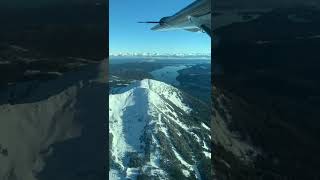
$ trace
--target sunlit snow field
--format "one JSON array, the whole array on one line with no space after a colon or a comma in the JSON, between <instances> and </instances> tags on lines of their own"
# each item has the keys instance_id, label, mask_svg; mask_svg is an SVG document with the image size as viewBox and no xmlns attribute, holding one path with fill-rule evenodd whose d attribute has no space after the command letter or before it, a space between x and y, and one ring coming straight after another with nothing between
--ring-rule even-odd
<instances>
[{"instance_id":1,"label":"sunlit snow field","mask_svg":"<svg viewBox=\"0 0 320 180\"><path fill-rule=\"evenodd\" d=\"M203 110L209 107L199 100L196 96L204 91L210 91L210 89L203 88L207 84L200 84L199 79L209 84L211 80L210 60L206 59L190 59L186 60L180 59L155 59L123 58L118 57L119 62L111 63L113 68L111 72L109 82L111 81L109 99L109 131L111 151L110 150L111 165L109 173L109 179L137 179L143 177L149 179L159 178L162 179L168 179L172 178L173 173L181 173L181 178L201 179L207 173L198 168L208 164L201 164L210 162L211 153L210 143L211 139L210 129L209 110L205 110L208 114L203 114ZM186 89L192 89L187 96L184 90ZM172 166L177 167L182 167L178 170L174 170ZM165 143L167 148L162 148ZM195 98L190 98L190 94ZM193 146L198 147L193 150ZM209 95L206 99L210 99ZM172 135L173 131L176 135Z\"/></svg>"}]
</instances>

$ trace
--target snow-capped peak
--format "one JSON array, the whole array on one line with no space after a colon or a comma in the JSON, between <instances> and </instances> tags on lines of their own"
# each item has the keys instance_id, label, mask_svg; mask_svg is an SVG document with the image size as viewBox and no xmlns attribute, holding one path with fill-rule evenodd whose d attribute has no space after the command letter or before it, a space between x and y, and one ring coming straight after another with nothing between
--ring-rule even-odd
<instances>
[{"instance_id":1,"label":"snow-capped peak","mask_svg":"<svg viewBox=\"0 0 320 180\"><path fill-rule=\"evenodd\" d=\"M188 177L193 177L197 179L201 177L197 168L197 160L194 158L195 154L209 158L204 153L211 153L206 144L211 140L204 136L202 132L210 132L201 126L201 121L196 128L193 124L188 121L193 111L188 105L184 103L184 94L176 88L172 86L159 81L148 79L137 81L123 88L119 89L113 94L109 94L109 128L111 152L110 151L111 165L109 176L110 179L135 179L139 176L147 176L151 179L155 177L162 179L169 179L173 176L172 174L174 166L182 166L181 175ZM204 152L196 153L192 152L192 148L188 147L194 142L199 149L203 148ZM187 149L180 149L180 145ZM173 155L176 159L170 159Z\"/></svg>"},{"instance_id":2,"label":"snow-capped peak","mask_svg":"<svg viewBox=\"0 0 320 180\"><path fill-rule=\"evenodd\" d=\"M170 101L178 107L185 111L187 113L188 113L192 110L189 107L182 102L182 93L176 88L163 82L155 80L149 79L145 79L143 80L134 82L128 86L117 91L117 93L124 93L124 92L137 89L142 88L148 89L150 92L155 93L161 97L166 99Z\"/></svg>"}]
</instances>

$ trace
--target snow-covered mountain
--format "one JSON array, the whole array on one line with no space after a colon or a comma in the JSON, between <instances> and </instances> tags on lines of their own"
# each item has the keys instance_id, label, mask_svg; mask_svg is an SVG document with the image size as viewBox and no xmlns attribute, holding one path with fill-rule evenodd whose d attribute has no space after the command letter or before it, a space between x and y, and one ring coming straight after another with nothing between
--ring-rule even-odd
<instances>
[{"instance_id":1,"label":"snow-covered mountain","mask_svg":"<svg viewBox=\"0 0 320 180\"><path fill-rule=\"evenodd\" d=\"M109 179L116 179L210 179L211 170L210 166L211 160L211 135L209 126L210 122L210 112L208 107L204 104L174 87L156 80L145 79L141 81L137 81L125 87L112 92L109 96L109 124L110 164Z\"/></svg>"},{"instance_id":2,"label":"snow-covered mountain","mask_svg":"<svg viewBox=\"0 0 320 180\"><path fill-rule=\"evenodd\" d=\"M83 180L93 176L97 179L102 179L105 175L105 171L104 166L106 162L105 153L105 148L98 149L105 141L105 127L101 126L106 122L106 112L104 107L107 103L105 98L101 98L107 87L107 83L106 60L100 63L94 63L85 66L78 70L66 73L59 78L53 80L20 82L6 89L0 88L0 180L6 180L15 179L32 180L47 179L45 180L66 179L72 179ZM81 177L77 175L81 173Z\"/></svg>"}]
</instances>

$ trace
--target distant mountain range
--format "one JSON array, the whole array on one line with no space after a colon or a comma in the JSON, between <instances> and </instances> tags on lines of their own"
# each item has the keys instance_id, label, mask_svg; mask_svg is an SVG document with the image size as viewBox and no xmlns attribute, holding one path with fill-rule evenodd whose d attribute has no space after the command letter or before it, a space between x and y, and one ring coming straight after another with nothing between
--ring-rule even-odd
<instances>
[{"instance_id":1,"label":"distant mountain range","mask_svg":"<svg viewBox=\"0 0 320 180\"><path fill-rule=\"evenodd\" d=\"M112 57L211 57L211 53L157 53L139 52L122 52L118 53L109 53L109 56Z\"/></svg>"}]
</instances>

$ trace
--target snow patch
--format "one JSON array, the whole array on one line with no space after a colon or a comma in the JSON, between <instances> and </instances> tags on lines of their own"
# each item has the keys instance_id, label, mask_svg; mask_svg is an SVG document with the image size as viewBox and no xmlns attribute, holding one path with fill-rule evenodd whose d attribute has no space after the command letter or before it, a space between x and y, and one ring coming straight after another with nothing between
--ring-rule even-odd
<instances>
[{"instance_id":1,"label":"snow patch","mask_svg":"<svg viewBox=\"0 0 320 180\"><path fill-rule=\"evenodd\" d=\"M207 125L202 122L201 125L201 126L210 131L212 130L207 126Z\"/></svg>"},{"instance_id":2,"label":"snow patch","mask_svg":"<svg viewBox=\"0 0 320 180\"><path fill-rule=\"evenodd\" d=\"M182 172L186 177L190 177L190 172L187 170L183 169Z\"/></svg>"},{"instance_id":3,"label":"snow patch","mask_svg":"<svg viewBox=\"0 0 320 180\"><path fill-rule=\"evenodd\" d=\"M203 152L206 157L211 159L211 153L209 152L203 151Z\"/></svg>"}]
</instances>

